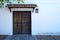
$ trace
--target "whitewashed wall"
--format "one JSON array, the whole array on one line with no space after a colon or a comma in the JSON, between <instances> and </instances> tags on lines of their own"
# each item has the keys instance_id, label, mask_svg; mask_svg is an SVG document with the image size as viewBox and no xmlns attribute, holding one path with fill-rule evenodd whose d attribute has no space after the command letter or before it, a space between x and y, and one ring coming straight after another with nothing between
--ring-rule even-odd
<instances>
[{"instance_id":1,"label":"whitewashed wall","mask_svg":"<svg viewBox=\"0 0 60 40\"><path fill-rule=\"evenodd\" d=\"M32 35L42 35L42 34L46 35L46 34L50 35L54 34L55 35L60 35L60 0L25 0L25 4L37 4L39 9L39 13L33 13L32 16ZM13 33L12 19L12 13L10 12L8 8L1 8L0 11L0 35L4 35L2 34L7 35L12 35ZM13 2L14 4L18 2Z\"/></svg>"},{"instance_id":2,"label":"whitewashed wall","mask_svg":"<svg viewBox=\"0 0 60 40\"><path fill-rule=\"evenodd\" d=\"M8 8L0 8L0 35L12 35L12 12L11 14Z\"/></svg>"}]
</instances>

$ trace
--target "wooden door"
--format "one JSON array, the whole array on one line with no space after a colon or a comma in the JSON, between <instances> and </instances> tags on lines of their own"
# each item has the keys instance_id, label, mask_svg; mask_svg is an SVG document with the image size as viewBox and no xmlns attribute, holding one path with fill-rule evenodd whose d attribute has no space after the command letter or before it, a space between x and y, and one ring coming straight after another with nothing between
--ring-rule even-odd
<instances>
[{"instance_id":1,"label":"wooden door","mask_svg":"<svg viewBox=\"0 0 60 40\"><path fill-rule=\"evenodd\" d=\"M14 11L13 14L13 34L31 34L31 12L29 11Z\"/></svg>"}]
</instances>

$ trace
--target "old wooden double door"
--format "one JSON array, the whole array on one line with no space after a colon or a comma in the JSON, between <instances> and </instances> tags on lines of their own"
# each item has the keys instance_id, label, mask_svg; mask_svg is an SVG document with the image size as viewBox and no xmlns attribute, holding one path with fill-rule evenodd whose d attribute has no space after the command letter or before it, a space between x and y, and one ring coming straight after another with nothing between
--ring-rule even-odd
<instances>
[{"instance_id":1,"label":"old wooden double door","mask_svg":"<svg viewBox=\"0 0 60 40\"><path fill-rule=\"evenodd\" d=\"M14 36L16 34L31 34L31 12L29 11L14 11L13 14L13 32Z\"/></svg>"}]
</instances>

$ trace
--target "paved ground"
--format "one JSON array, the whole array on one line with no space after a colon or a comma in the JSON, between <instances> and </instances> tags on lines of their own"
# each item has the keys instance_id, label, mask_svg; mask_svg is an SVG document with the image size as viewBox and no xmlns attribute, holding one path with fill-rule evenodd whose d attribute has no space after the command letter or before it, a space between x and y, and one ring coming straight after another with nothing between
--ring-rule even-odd
<instances>
[{"instance_id":1,"label":"paved ground","mask_svg":"<svg viewBox=\"0 0 60 40\"><path fill-rule=\"evenodd\" d=\"M38 40L60 40L60 35L41 35L39 36L40 35L37 36Z\"/></svg>"},{"instance_id":2,"label":"paved ground","mask_svg":"<svg viewBox=\"0 0 60 40\"><path fill-rule=\"evenodd\" d=\"M16 35L12 36L8 36L3 40L38 40L37 37L29 35Z\"/></svg>"},{"instance_id":3,"label":"paved ground","mask_svg":"<svg viewBox=\"0 0 60 40\"><path fill-rule=\"evenodd\" d=\"M60 40L60 35L55 35L57 36L53 35L37 35L33 36L29 35L13 35L15 36L9 35L11 36L0 36L0 40Z\"/></svg>"}]
</instances>

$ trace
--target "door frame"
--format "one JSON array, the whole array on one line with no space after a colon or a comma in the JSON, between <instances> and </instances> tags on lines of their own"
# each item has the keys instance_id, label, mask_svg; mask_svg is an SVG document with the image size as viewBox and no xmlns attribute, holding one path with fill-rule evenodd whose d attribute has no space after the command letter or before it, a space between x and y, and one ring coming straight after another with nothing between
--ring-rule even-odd
<instances>
[{"instance_id":1,"label":"door frame","mask_svg":"<svg viewBox=\"0 0 60 40\"><path fill-rule=\"evenodd\" d=\"M11 9L12 13L12 17L13 17L13 11L31 11L31 15L33 10L32 8L13 8ZM31 34L29 35L32 35L32 20L31 21ZM12 23L12 30L14 26ZM14 36L13 29L12 31L12 32ZM32 19L32 17L30 18ZM12 19L13 19L14 18L12 18Z\"/></svg>"}]
</instances>

